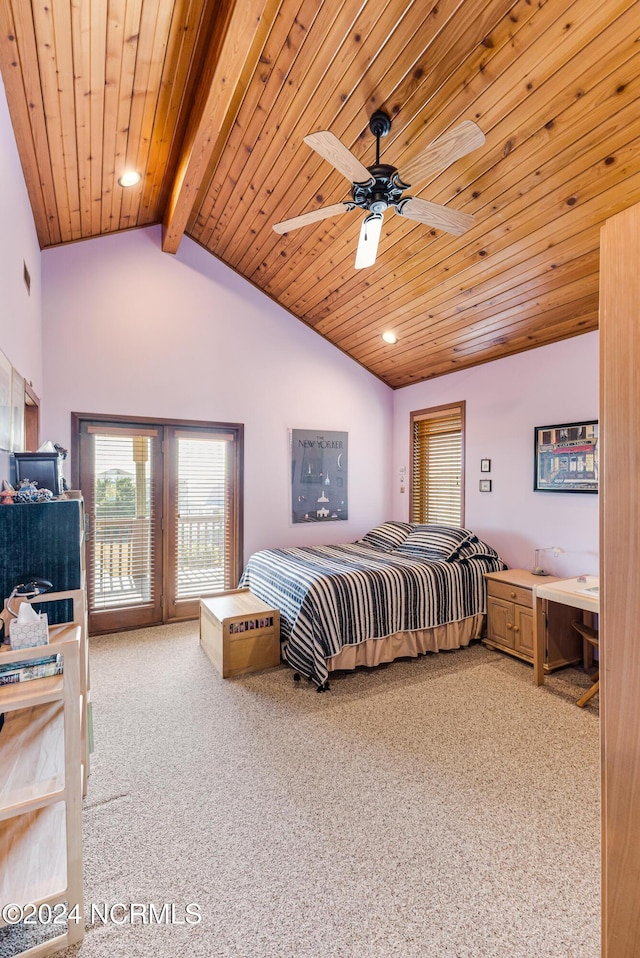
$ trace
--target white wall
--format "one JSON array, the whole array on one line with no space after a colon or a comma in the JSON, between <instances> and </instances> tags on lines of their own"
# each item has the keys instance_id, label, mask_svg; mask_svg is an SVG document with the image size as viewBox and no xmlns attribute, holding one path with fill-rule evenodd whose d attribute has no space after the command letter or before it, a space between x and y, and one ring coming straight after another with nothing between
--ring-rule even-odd
<instances>
[{"instance_id":1,"label":"white wall","mask_svg":"<svg viewBox=\"0 0 640 958\"><path fill-rule=\"evenodd\" d=\"M599 336L594 332L396 391L394 398L393 512L396 519L408 518L408 492L399 494L400 466L409 466L410 433L410 411L466 400L466 453L465 524L494 546L511 567L533 568L535 549L559 544L565 552L555 559L550 552L543 557L546 569L556 575L598 574L598 495L533 492L534 426L598 419L598 388ZM491 478L492 493L479 493L479 478ZM491 473L480 474L480 458L491 459Z\"/></svg>"},{"instance_id":2,"label":"white wall","mask_svg":"<svg viewBox=\"0 0 640 958\"><path fill-rule=\"evenodd\" d=\"M393 392L188 238L183 239L177 257L162 253L159 226L48 250L43 253L45 383L43 393L43 437L70 447L70 412L238 422L245 424L245 558L258 548L353 540L390 515L391 503L390 460ZM347 430L349 446L349 520L311 525L290 525L288 429Z\"/></svg>"},{"instance_id":3,"label":"white wall","mask_svg":"<svg viewBox=\"0 0 640 958\"><path fill-rule=\"evenodd\" d=\"M0 347L18 373L30 381L38 395L42 385L40 251L21 166L13 133L3 84L0 77ZM23 277L24 262L31 276L31 295L27 291Z\"/></svg>"}]
</instances>

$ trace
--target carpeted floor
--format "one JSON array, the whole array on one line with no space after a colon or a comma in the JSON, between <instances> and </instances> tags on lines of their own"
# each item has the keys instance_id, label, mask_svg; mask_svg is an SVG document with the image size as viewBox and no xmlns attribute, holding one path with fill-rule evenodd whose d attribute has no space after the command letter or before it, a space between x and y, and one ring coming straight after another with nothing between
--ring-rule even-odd
<instances>
[{"instance_id":1,"label":"carpeted floor","mask_svg":"<svg viewBox=\"0 0 640 958\"><path fill-rule=\"evenodd\" d=\"M329 694L318 695L306 682L295 684L287 668L223 682L198 645L196 622L91 639L95 750L84 815L86 909L123 903L105 925L96 914L81 946L59 953L67 958L161 958L183 954L193 958L595 958L599 955L599 737L597 696L584 711L573 704L590 680L580 670L564 670L536 690L530 667L481 646L334 677ZM150 903L159 909L173 902L176 923L148 922ZM184 924L187 904L199 905L200 924ZM3 954L11 954L20 931L5 934ZM145 907L133 924L125 920L131 902Z\"/></svg>"}]
</instances>

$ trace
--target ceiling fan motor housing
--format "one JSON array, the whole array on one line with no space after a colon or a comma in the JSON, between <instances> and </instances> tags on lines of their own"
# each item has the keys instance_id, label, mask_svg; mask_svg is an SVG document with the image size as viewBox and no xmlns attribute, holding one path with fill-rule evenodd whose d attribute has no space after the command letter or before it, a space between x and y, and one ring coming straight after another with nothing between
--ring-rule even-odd
<instances>
[{"instance_id":1,"label":"ceiling fan motor housing","mask_svg":"<svg viewBox=\"0 0 640 958\"><path fill-rule=\"evenodd\" d=\"M379 164L368 167L374 183L354 183L351 191L354 204L359 207L374 213L383 213L389 206L396 205L402 197L404 187L399 179L397 168L386 164Z\"/></svg>"}]
</instances>

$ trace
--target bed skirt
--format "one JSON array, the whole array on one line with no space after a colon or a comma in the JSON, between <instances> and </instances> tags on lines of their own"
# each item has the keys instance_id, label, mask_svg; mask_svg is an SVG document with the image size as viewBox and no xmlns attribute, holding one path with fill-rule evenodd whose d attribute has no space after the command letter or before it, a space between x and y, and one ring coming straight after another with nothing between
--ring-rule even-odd
<instances>
[{"instance_id":1,"label":"bed skirt","mask_svg":"<svg viewBox=\"0 0 640 958\"><path fill-rule=\"evenodd\" d=\"M429 629L398 632L383 638L373 638L356 645L348 645L343 647L340 652L327 660L326 664L329 671L342 670L352 670L360 666L371 667L403 657L416 657L427 652L436 652L442 650L451 650L467 646L474 639L480 638L484 624L485 614L480 613L462 620Z\"/></svg>"}]
</instances>

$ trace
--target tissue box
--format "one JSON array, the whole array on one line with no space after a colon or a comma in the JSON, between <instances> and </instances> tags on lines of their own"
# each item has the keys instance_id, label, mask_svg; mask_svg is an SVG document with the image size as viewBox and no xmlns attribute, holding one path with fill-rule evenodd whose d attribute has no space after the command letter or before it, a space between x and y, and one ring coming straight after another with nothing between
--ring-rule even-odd
<instances>
[{"instance_id":1,"label":"tissue box","mask_svg":"<svg viewBox=\"0 0 640 958\"><path fill-rule=\"evenodd\" d=\"M9 636L10 645L12 650L28 648L36 646L48 644L49 640L48 625L48 618L46 613L40 613L36 620L30 619L27 621L22 622L17 619L13 620L10 625Z\"/></svg>"}]
</instances>

